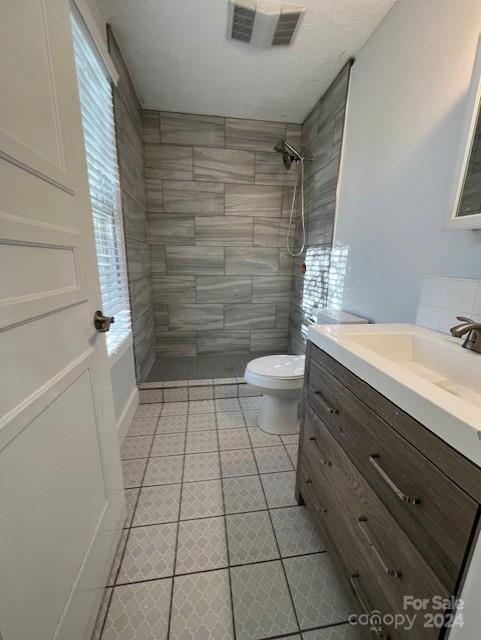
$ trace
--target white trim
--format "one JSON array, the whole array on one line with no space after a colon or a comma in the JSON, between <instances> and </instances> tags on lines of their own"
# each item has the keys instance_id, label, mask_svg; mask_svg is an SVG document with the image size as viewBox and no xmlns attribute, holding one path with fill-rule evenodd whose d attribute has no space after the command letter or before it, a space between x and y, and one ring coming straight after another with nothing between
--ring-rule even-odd
<instances>
[{"instance_id":1,"label":"white trim","mask_svg":"<svg viewBox=\"0 0 481 640\"><path fill-rule=\"evenodd\" d=\"M90 7L87 0L72 0L79 13L90 36L107 71L110 78L115 85L118 85L119 74L110 56L106 40L102 33Z\"/></svg>"},{"instance_id":2,"label":"white trim","mask_svg":"<svg viewBox=\"0 0 481 640\"><path fill-rule=\"evenodd\" d=\"M128 429L139 404L139 391L137 387L134 387L125 405L121 415L116 424L119 443L119 446L122 442Z\"/></svg>"},{"instance_id":3,"label":"white trim","mask_svg":"<svg viewBox=\"0 0 481 640\"><path fill-rule=\"evenodd\" d=\"M481 214L476 214L464 216L457 216L458 207L465 181L466 172L470 157L473 138L478 120L478 115L481 115L480 109L481 103L481 35L478 42L466 104L466 115L460 137L461 142L454 173L456 182L453 188L449 202L449 209L444 226L444 230L463 229L474 229L481 228Z\"/></svg>"}]
</instances>

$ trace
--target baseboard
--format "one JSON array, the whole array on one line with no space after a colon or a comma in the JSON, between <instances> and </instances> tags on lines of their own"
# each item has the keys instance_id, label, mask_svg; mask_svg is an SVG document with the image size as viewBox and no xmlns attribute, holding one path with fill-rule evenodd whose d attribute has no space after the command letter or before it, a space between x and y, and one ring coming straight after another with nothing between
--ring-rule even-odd
<instances>
[{"instance_id":1,"label":"baseboard","mask_svg":"<svg viewBox=\"0 0 481 640\"><path fill-rule=\"evenodd\" d=\"M136 386L132 391L125 405L121 415L116 425L119 442L121 444L133 418L139 403L139 391Z\"/></svg>"}]
</instances>

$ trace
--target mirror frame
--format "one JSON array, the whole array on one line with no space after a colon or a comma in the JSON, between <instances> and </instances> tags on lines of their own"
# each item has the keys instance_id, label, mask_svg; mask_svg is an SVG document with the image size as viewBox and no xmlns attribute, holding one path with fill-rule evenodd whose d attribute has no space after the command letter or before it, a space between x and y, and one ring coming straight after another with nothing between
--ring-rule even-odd
<instances>
[{"instance_id":1,"label":"mirror frame","mask_svg":"<svg viewBox=\"0 0 481 640\"><path fill-rule=\"evenodd\" d=\"M446 220L445 228L449 230L458 229L476 229L481 228L481 213L463 216L457 216L458 208L464 186L467 168L471 153L473 139L479 116L481 121L481 34L477 46L473 69L466 102L466 115L461 132L461 143L456 162L456 175L457 179L450 200L450 210Z\"/></svg>"}]
</instances>

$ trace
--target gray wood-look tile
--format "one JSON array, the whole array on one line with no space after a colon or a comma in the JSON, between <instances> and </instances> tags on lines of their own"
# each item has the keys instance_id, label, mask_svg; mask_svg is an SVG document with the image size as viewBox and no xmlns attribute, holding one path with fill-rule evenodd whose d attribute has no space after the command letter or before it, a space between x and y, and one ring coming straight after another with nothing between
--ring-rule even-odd
<instances>
[{"instance_id":1,"label":"gray wood-look tile","mask_svg":"<svg viewBox=\"0 0 481 640\"><path fill-rule=\"evenodd\" d=\"M203 304L192 304L188 305L180 304L169 304L169 328L173 330L211 330L222 329L224 325L224 307L220 304L213 304L209 305Z\"/></svg>"},{"instance_id":2,"label":"gray wood-look tile","mask_svg":"<svg viewBox=\"0 0 481 640\"><path fill-rule=\"evenodd\" d=\"M165 247L158 245L151 245L150 251L151 259L151 268L152 274L164 274L166 271L166 254Z\"/></svg>"},{"instance_id":3,"label":"gray wood-look tile","mask_svg":"<svg viewBox=\"0 0 481 640\"><path fill-rule=\"evenodd\" d=\"M328 90L321 99L319 105L318 131L335 115L345 107L349 81L349 73L346 67L345 71L339 75L335 83L330 86Z\"/></svg>"},{"instance_id":4,"label":"gray wood-look tile","mask_svg":"<svg viewBox=\"0 0 481 640\"><path fill-rule=\"evenodd\" d=\"M198 276L196 280L197 302L204 303L215 303L250 302L252 293L252 281L251 277L235 276Z\"/></svg>"},{"instance_id":5,"label":"gray wood-look tile","mask_svg":"<svg viewBox=\"0 0 481 640\"><path fill-rule=\"evenodd\" d=\"M288 329L289 324L290 310L290 302L286 302L282 303L276 303L276 328L281 329Z\"/></svg>"},{"instance_id":6,"label":"gray wood-look tile","mask_svg":"<svg viewBox=\"0 0 481 640\"><path fill-rule=\"evenodd\" d=\"M186 245L195 244L195 225L193 216L167 215L162 215L150 214L149 218L150 238L151 244L171 245L175 244Z\"/></svg>"},{"instance_id":7,"label":"gray wood-look tile","mask_svg":"<svg viewBox=\"0 0 481 640\"><path fill-rule=\"evenodd\" d=\"M163 355L184 356L195 356L197 352L196 333L191 331L170 331L168 332L157 332L155 338L155 346L158 353Z\"/></svg>"},{"instance_id":8,"label":"gray wood-look tile","mask_svg":"<svg viewBox=\"0 0 481 640\"><path fill-rule=\"evenodd\" d=\"M292 258L286 250L280 249L279 252L279 274L284 275L291 274L292 270Z\"/></svg>"},{"instance_id":9,"label":"gray wood-look tile","mask_svg":"<svg viewBox=\"0 0 481 640\"><path fill-rule=\"evenodd\" d=\"M253 239L253 219L246 217L222 216L201 216L195 218L196 245L228 246L252 245Z\"/></svg>"},{"instance_id":10,"label":"gray wood-look tile","mask_svg":"<svg viewBox=\"0 0 481 640\"><path fill-rule=\"evenodd\" d=\"M225 329L253 329L274 328L276 319L276 309L275 304L234 304L225 306Z\"/></svg>"},{"instance_id":11,"label":"gray wood-look tile","mask_svg":"<svg viewBox=\"0 0 481 640\"><path fill-rule=\"evenodd\" d=\"M122 192L122 211L123 215L124 231L127 241L131 238L140 241L144 242L147 240L148 230L148 223L145 208L136 200L123 190Z\"/></svg>"},{"instance_id":12,"label":"gray wood-look tile","mask_svg":"<svg viewBox=\"0 0 481 640\"><path fill-rule=\"evenodd\" d=\"M142 112L143 134L143 138L144 142L155 143L160 143L159 113L160 112L154 111L145 110Z\"/></svg>"},{"instance_id":13,"label":"gray wood-look tile","mask_svg":"<svg viewBox=\"0 0 481 640\"><path fill-rule=\"evenodd\" d=\"M192 148L188 147L169 145L146 143L145 147L146 177L169 180L193 180L193 171Z\"/></svg>"},{"instance_id":14,"label":"gray wood-look tile","mask_svg":"<svg viewBox=\"0 0 481 640\"><path fill-rule=\"evenodd\" d=\"M226 275L252 275L273 274L278 272L279 266L279 249L245 247L241 248L233 247L225 247L225 271Z\"/></svg>"},{"instance_id":15,"label":"gray wood-look tile","mask_svg":"<svg viewBox=\"0 0 481 640\"><path fill-rule=\"evenodd\" d=\"M202 115L186 114L167 112L160 112L160 120L161 142L167 144L215 147L224 147L224 117Z\"/></svg>"},{"instance_id":16,"label":"gray wood-look tile","mask_svg":"<svg viewBox=\"0 0 481 640\"><path fill-rule=\"evenodd\" d=\"M227 148L243 149L257 151L272 151L275 144L286 137L286 127L285 123L230 118L226 118L225 125L225 144Z\"/></svg>"},{"instance_id":17,"label":"gray wood-look tile","mask_svg":"<svg viewBox=\"0 0 481 640\"><path fill-rule=\"evenodd\" d=\"M141 279L134 280L130 282L130 294L131 304L135 311L137 317L138 317L152 309L151 284L149 278L139 278Z\"/></svg>"},{"instance_id":18,"label":"gray wood-look tile","mask_svg":"<svg viewBox=\"0 0 481 640\"><path fill-rule=\"evenodd\" d=\"M182 247L168 246L166 250L167 260L167 269L169 274L215 275L222 275L224 272L224 248L220 247Z\"/></svg>"},{"instance_id":19,"label":"gray wood-look tile","mask_svg":"<svg viewBox=\"0 0 481 640\"><path fill-rule=\"evenodd\" d=\"M133 239L130 239L126 246L127 268L129 282L140 278L149 277L151 270L151 258L149 245L145 242L140 242Z\"/></svg>"},{"instance_id":20,"label":"gray wood-look tile","mask_svg":"<svg viewBox=\"0 0 481 640\"><path fill-rule=\"evenodd\" d=\"M286 137L288 142L297 149L301 151L302 141L302 125L293 123L288 123L286 126Z\"/></svg>"},{"instance_id":21,"label":"gray wood-look tile","mask_svg":"<svg viewBox=\"0 0 481 640\"><path fill-rule=\"evenodd\" d=\"M225 215L241 215L271 217L272 216L281 216L283 191L281 187L275 186L262 186L258 185L252 186L227 184L225 195Z\"/></svg>"},{"instance_id":22,"label":"gray wood-look tile","mask_svg":"<svg viewBox=\"0 0 481 640\"><path fill-rule=\"evenodd\" d=\"M288 334L287 330L281 329L260 329L251 331L250 338L250 348L251 352L266 352L273 351L282 352L288 349Z\"/></svg>"},{"instance_id":23,"label":"gray wood-look tile","mask_svg":"<svg viewBox=\"0 0 481 640\"><path fill-rule=\"evenodd\" d=\"M199 354L234 353L244 353L249 351L250 345L250 332L247 330L243 331L199 331L197 339L197 349Z\"/></svg>"},{"instance_id":24,"label":"gray wood-look tile","mask_svg":"<svg viewBox=\"0 0 481 640\"><path fill-rule=\"evenodd\" d=\"M254 169L255 161L254 154L246 151L226 149L219 149L196 147L193 154L194 162L194 172L195 180L206 181L214 181L228 183L254 183Z\"/></svg>"},{"instance_id":25,"label":"gray wood-look tile","mask_svg":"<svg viewBox=\"0 0 481 640\"><path fill-rule=\"evenodd\" d=\"M255 184L268 185L289 186L294 185L297 175L297 169L295 165L291 165L291 169L287 170L284 166L281 154L272 151L256 152L255 171Z\"/></svg>"},{"instance_id":26,"label":"gray wood-look tile","mask_svg":"<svg viewBox=\"0 0 481 640\"><path fill-rule=\"evenodd\" d=\"M153 296L155 304L160 303L181 302L183 303L195 301L195 277L191 276L158 276L154 275L152 278L152 286Z\"/></svg>"},{"instance_id":27,"label":"gray wood-look tile","mask_svg":"<svg viewBox=\"0 0 481 640\"><path fill-rule=\"evenodd\" d=\"M252 301L255 302L289 302L291 293L291 276L253 276Z\"/></svg>"},{"instance_id":28,"label":"gray wood-look tile","mask_svg":"<svg viewBox=\"0 0 481 640\"><path fill-rule=\"evenodd\" d=\"M224 214L224 183L219 183L182 181L163 181L163 204L165 212L180 213L205 214L209 215Z\"/></svg>"},{"instance_id":29,"label":"gray wood-look tile","mask_svg":"<svg viewBox=\"0 0 481 640\"><path fill-rule=\"evenodd\" d=\"M286 218L276 218L278 217L264 218L256 217L254 220L254 246L269 247L285 247L286 243L289 220Z\"/></svg>"},{"instance_id":30,"label":"gray wood-look tile","mask_svg":"<svg viewBox=\"0 0 481 640\"><path fill-rule=\"evenodd\" d=\"M156 332L164 331L168 331L169 319L168 304L161 304L156 302L154 305L154 320Z\"/></svg>"},{"instance_id":31,"label":"gray wood-look tile","mask_svg":"<svg viewBox=\"0 0 481 640\"><path fill-rule=\"evenodd\" d=\"M162 180L157 178L145 178L146 200L146 204L148 211L153 212L163 212L163 195Z\"/></svg>"}]
</instances>

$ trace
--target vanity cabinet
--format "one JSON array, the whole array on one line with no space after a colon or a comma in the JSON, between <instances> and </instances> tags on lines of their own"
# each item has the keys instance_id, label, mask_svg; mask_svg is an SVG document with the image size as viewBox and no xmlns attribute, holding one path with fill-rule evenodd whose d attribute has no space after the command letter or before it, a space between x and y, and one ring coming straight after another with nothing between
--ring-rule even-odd
<instances>
[{"instance_id":1,"label":"vanity cabinet","mask_svg":"<svg viewBox=\"0 0 481 640\"><path fill-rule=\"evenodd\" d=\"M446 599L459 593L464 571L477 530L481 499L481 470L423 426L327 354L308 342L304 395L304 418L301 431L296 490L298 501L305 503L319 526L326 545L351 596L354 613L377 611L383 616L390 614L417 614L411 630L380 624L376 635L386 638L432 639L442 637L444 632L439 626L440 610L434 597ZM427 601L426 609L416 610L405 604L405 596ZM434 624L429 626L432 614Z\"/></svg>"}]
</instances>

